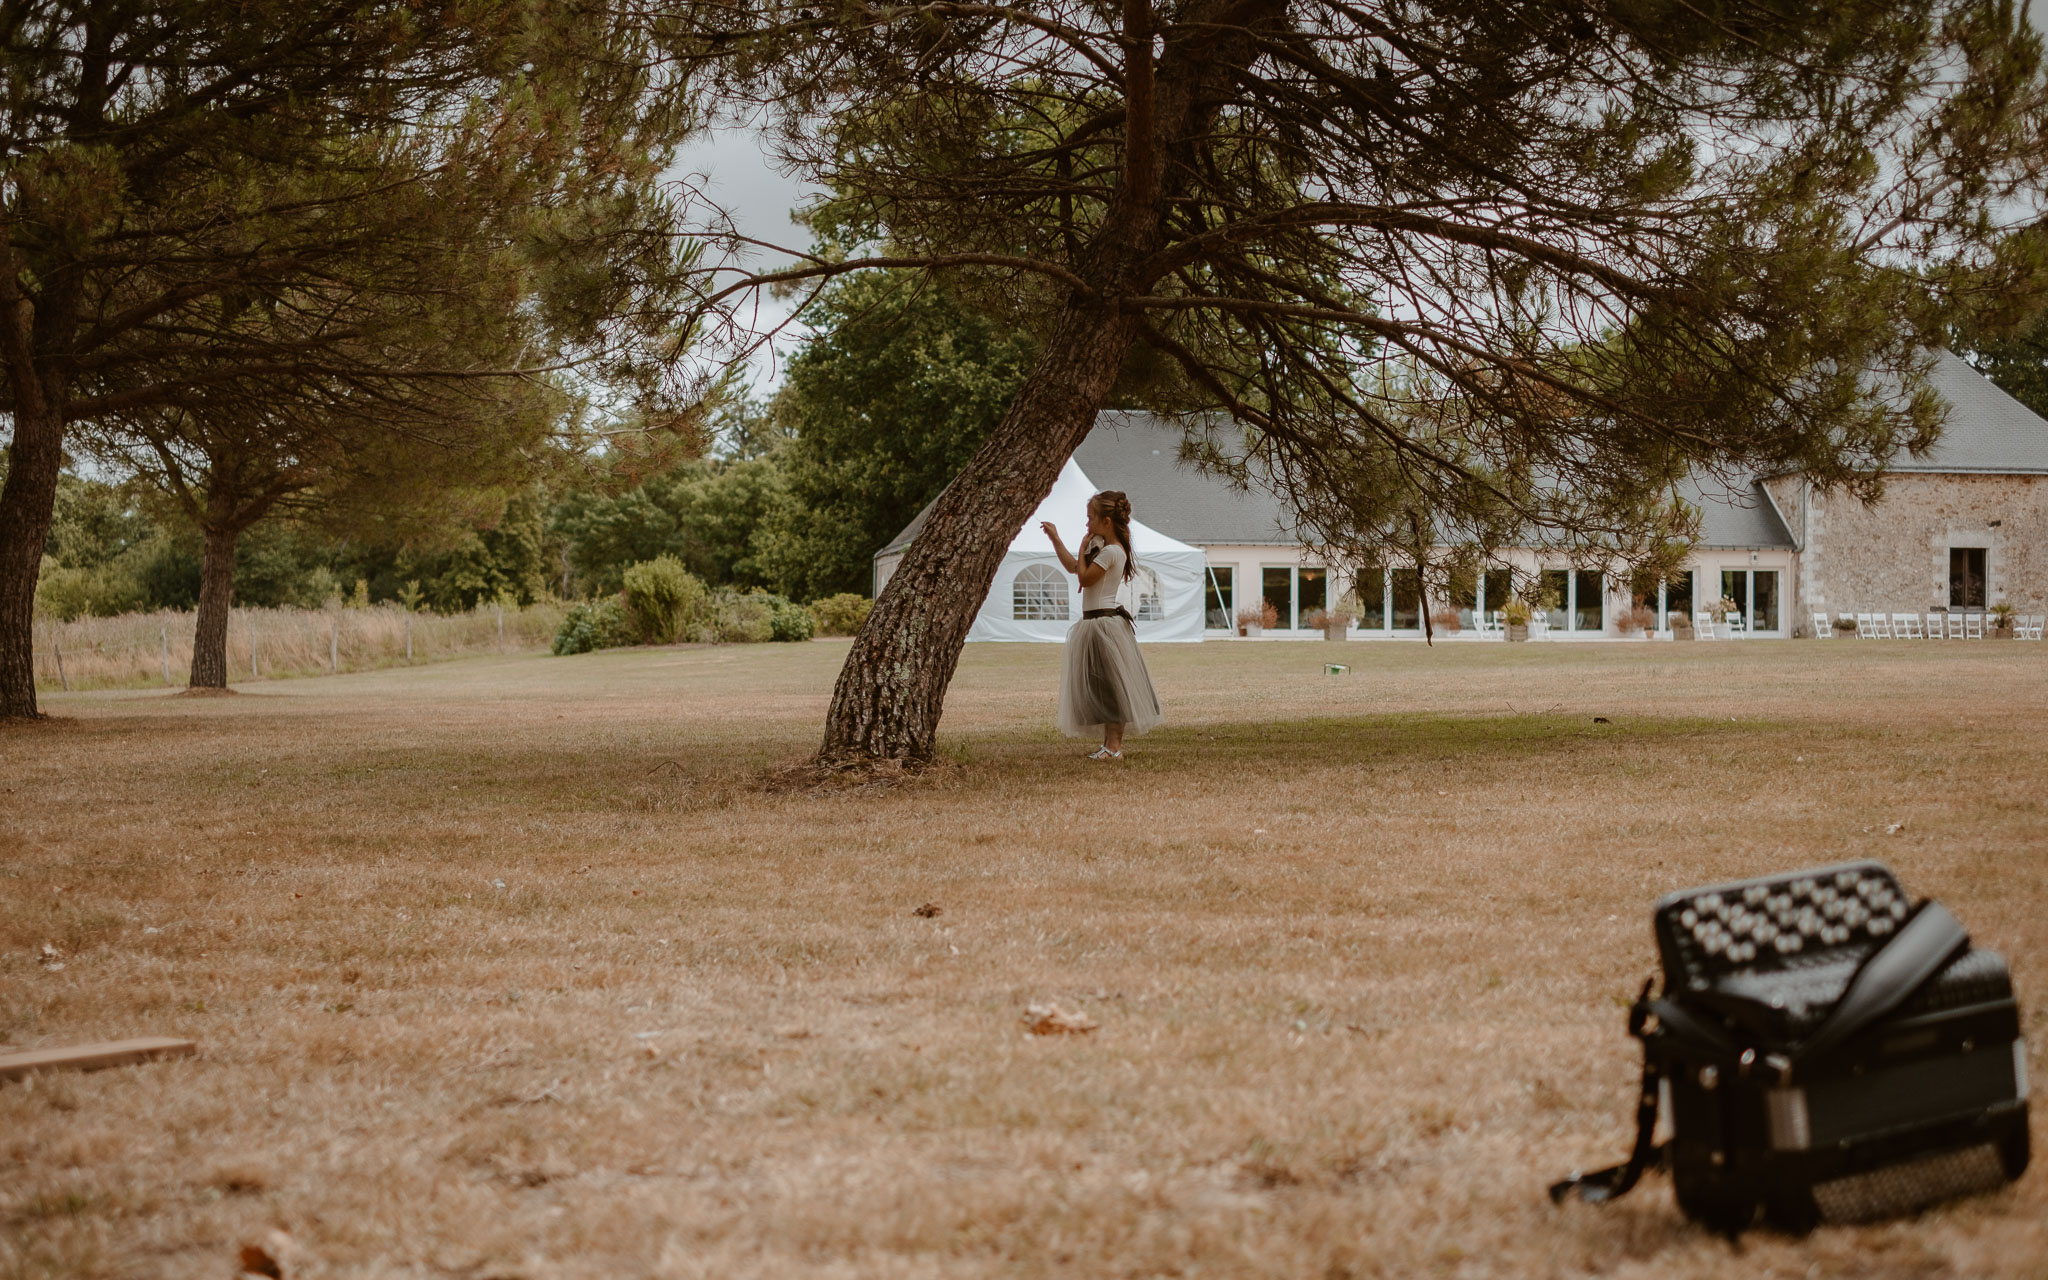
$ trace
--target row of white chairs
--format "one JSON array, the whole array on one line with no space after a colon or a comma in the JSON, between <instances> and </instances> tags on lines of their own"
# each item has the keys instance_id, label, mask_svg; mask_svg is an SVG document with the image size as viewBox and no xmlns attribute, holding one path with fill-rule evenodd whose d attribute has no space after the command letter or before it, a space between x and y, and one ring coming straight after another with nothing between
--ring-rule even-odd
<instances>
[{"instance_id":1,"label":"row of white chairs","mask_svg":"<svg viewBox=\"0 0 2048 1280\"><path fill-rule=\"evenodd\" d=\"M1911 612L1840 613L1837 618L1854 622L1856 636L1861 639L1981 639L1987 636L1988 614L1974 611L1927 612L1923 625L1922 615ZM2013 621L2016 637L2040 641L2048 615L2015 615ZM1830 638L1835 629L1824 612L1814 612L1812 616L1816 638Z\"/></svg>"}]
</instances>

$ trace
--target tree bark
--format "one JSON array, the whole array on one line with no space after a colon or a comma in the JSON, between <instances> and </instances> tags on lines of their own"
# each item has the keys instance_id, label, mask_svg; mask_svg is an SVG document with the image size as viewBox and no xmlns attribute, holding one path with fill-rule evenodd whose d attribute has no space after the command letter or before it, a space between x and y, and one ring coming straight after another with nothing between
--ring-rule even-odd
<instances>
[{"instance_id":1,"label":"tree bark","mask_svg":"<svg viewBox=\"0 0 2048 1280\"><path fill-rule=\"evenodd\" d=\"M936 502L854 642L837 681L818 762L828 767L889 758L920 765L932 757L944 697L970 626L1007 549L1030 514L1049 492L1066 460L1088 433L1137 331L1136 322L1108 308L1070 304L1019 393L994 431Z\"/></svg>"},{"instance_id":2,"label":"tree bark","mask_svg":"<svg viewBox=\"0 0 2048 1280\"><path fill-rule=\"evenodd\" d=\"M190 688L223 689L228 688L227 633L232 601L232 585L238 529L209 528L205 531L201 587L198 602L193 656L189 682Z\"/></svg>"},{"instance_id":3,"label":"tree bark","mask_svg":"<svg viewBox=\"0 0 2048 1280\"><path fill-rule=\"evenodd\" d=\"M38 717L32 653L34 602L41 560L54 511L54 498L62 462L62 418L39 403L16 410L8 472L4 486L0 486L0 719Z\"/></svg>"}]
</instances>

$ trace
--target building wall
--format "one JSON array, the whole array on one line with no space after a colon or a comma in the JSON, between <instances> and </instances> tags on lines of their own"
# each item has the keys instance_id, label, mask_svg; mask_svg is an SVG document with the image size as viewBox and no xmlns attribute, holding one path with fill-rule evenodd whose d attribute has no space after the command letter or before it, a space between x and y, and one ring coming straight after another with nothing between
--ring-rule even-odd
<instances>
[{"instance_id":1,"label":"building wall","mask_svg":"<svg viewBox=\"0 0 2048 1280\"><path fill-rule=\"evenodd\" d=\"M1766 482L1801 545L1797 616L1803 625L1811 612L1923 611L1949 604L1949 551L1954 548L1979 547L1986 550L1986 603L2008 601L2023 612L2048 612L2048 476L1901 473L1887 478L1885 497L1869 507L1847 495L1812 492L1797 477L1782 477Z\"/></svg>"}]
</instances>

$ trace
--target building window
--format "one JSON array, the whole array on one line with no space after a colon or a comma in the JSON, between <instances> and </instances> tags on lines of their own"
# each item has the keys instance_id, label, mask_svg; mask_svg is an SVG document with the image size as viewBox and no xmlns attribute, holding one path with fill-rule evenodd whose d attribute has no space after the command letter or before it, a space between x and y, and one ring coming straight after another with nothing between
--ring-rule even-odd
<instances>
[{"instance_id":1,"label":"building window","mask_svg":"<svg viewBox=\"0 0 2048 1280\"><path fill-rule=\"evenodd\" d=\"M1984 608L1986 604L1986 567L1987 553L1985 548L1951 548L1949 555L1950 563L1949 605L1953 608Z\"/></svg>"},{"instance_id":2,"label":"building window","mask_svg":"<svg viewBox=\"0 0 2048 1280\"><path fill-rule=\"evenodd\" d=\"M1734 602L1737 612L1743 619L1747 630L1754 632L1778 632L1780 624L1777 571L1723 570L1721 574L1722 597Z\"/></svg>"},{"instance_id":3,"label":"building window","mask_svg":"<svg viewBox=\"0 0 2048 1280\"><path fill-rule=\"evenodd\" d=\"M1579 632L1598 632L1604 630L1604 603L1605 583L1603 575L1595 571L1551 569L1541 571L1539 592L1546 622L1552 630Z\"/></svg>"},{"instance_id":4,"label":"building window","mask_svg":"<svg viewBox=\"0 0 2048 1280\"><path fill-rule=\"evenodd\" d=\"M1362 629L1383 630L1387 627L1386 613L1386 570L1380 566L1372 566L1361 570L1356 580L1355 591L1359 604L1360 615L1356 625Z\"/></svg>"},{"instance_id":5,"label":"building window","mask_svg":"<svg viewBox=\"0 0 2048 1280\"><path fill-rule=\"evenodd\" d=\"M1390 625L1393 630L1413 630L1422 628L1421 607L1422 600L1420 571L1413 568L1395 568L1389 572Z\"/></svg>"},{"instance_id":6,"label":"building window","mask_svg":"<svg viewBox=\"0 0 2048 1280\"><path fill-rule=\"evenodd\" d=\"M1020 571L1013 583L1013 617L1017 620L1069 620L1069 596L1065 576L1047 565L1029 565Z\"/></svg>"},{"instance_id":7,"label":"building window","mask_svg":"<svg viewBox=\"0 0 2048 1280\"><path fill-rule=\"evenodd\" d=\"M1328 570L1320 567L1286 566L1264 566L1261 572L1262 595L1265 602L1271 605L1278 618L1278 627L1285 629L1301 629L1309 612L1327 609Z\"/></svg>"},{"instance_id":8,"label":"building window","mask_svg":"<svg viewBox=\"0 0 2048 1280\"><path fill-rule=\"evenodd\" d=\"M1671 614L1682 614L1690 624L1694 607L1694 573L1686 571L1674 575L1663 584L1659 623L1661 628L1670 629L1670 619Z\"/></svg>"},{"instance_id":9,"label":"building window","mask_svg":"<svg viewBox=\"0 0 2048 1280\"><path fill-rule=\"evenodd\" d=\"M1136 608L1134 612L1134 622L1162 622L1165 616L1161 587L1155 572L1141 565L1136 568L1130 581L1130 586L1136 596Z\"/></svg>"},{"instance_id":10,"label":"building window","mask_svg":"<svg viewBox=\"0 0 2048 1280\"><path fill-rule=\"evenodd\" d=\"M1513 594L1514 576L1509 568L1502 566L1489 567L1482 575L1480 582L1480 605L1490 619L1497 611L1504 609Z\"/></svg>"},{"instance_id":11,"label":"building window","mask_svg":"<svg viewBox=\"0 0 2048 1280\"><path fill-rule=\"evenodd\" d=\"M1206 591L1205 626L1211 629L1234 630L1233 606L1234 592L1234 568L1230 566L1213 566L1207 566L1205 587Z\"/></svg>"},{"instance_id":12,"label":"building window","mask_svg":"<svg viewBox=\"0 0 2048 1280\"><path fill-rule=\"evenodd\" d=\"M1449 605L1455 611L1460 627L1466 629L1473 628L1479 608L1479 579L1476 573L1467 569L1455 568L1449 573L1447 594Z\"/></svg>"},{"instance_id":13,"label":"building window","mask_svg":"<svg viewBox=\"0 0 2048 1280\"><path fill-rule=\"evenodd\" d=\"M1602 573L1580 570L1573 573L1572 630L1580 632L1598 632L1604 630L1604 609L1605 581Z\"/></svg>"}]
</instances>

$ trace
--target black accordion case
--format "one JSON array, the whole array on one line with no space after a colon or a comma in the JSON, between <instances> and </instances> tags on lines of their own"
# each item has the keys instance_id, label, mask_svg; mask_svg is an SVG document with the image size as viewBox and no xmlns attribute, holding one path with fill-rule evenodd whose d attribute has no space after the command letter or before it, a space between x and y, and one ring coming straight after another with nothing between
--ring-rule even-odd
<instances>
[{"instance_id":1,"label":"black accordion case","mask_svg":"<svg viewBox=\"0 0 2048 1280\"><path fill-rule=\"evenodd\" d=\"M2027 1086L2020 1017L2006 963L1996 952L1974 948L1954 917L1936 902L1911 903L1888 868L1872 860L1675 892L1656 904L1655 930L1663 971L1663 991L1653 999L1648 983L1630 1014L1630 1032L1643 1043L1645 1061L1635 1150L1627 1164L1553 1185L1552 1197L1602 1201L1625 1193L1651 1166L1668 1165L1680 1207L1689 1217L1732 1235L1748 1226L1760 1211L1779 1228L1801 1232L1821 1222L1864 1221L1908 1212L2019 1178L2029 1160ZM1661 1147L1653 1138L1661 1114L1671 1136Z\"/></svg>"}]
</instances>

